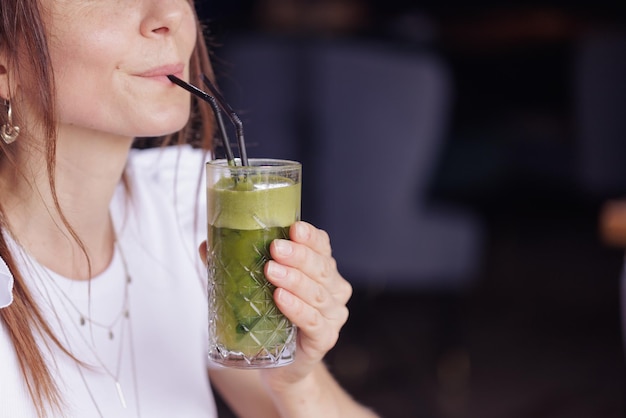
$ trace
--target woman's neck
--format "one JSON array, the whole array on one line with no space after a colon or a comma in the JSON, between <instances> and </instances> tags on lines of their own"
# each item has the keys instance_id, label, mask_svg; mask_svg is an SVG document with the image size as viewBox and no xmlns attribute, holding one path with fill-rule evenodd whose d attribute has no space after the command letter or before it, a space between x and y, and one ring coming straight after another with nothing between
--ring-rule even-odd
<instances>
[{"instance_id":1,"label":"woman's neck","mask_svg":"<svg viewBox=\"0 0 626 418\"><path fill-rule=\"evenodd\" d=\"M21 143L17 155L18 167L23 168L23 176L19 174L11 176L6 167L0 167L0 183L3 209L15 238L41 264L66 277L77 279L85 279L101 272L107 267L112 257L115 235L109 213L110 201L123 173L132 138L122 138L98 135L82 136L68 128L60 130L56 148L55 184L57 201L63 215L58 212L48 178L45 157L41 147ZM76 240L77 236L83 244L82 249Z\"/></svg>"}]
</instances>

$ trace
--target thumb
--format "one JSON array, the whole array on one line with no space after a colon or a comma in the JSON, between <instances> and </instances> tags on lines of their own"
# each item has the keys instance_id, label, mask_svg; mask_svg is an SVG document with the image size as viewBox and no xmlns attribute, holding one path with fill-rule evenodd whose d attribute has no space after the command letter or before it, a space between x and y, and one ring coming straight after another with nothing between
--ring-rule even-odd
<instances>
[{"instance_id":1,"label":"thumb","mask_svg":"<svg viewBox=\"0 0 626 418\"><path fill-rule=\"evenodd\" d=\"M205 265L207 264L207 242L205 241L203 241L200 245L198 250L199 252L200 257Z\"/></svg>"}]
</instances>

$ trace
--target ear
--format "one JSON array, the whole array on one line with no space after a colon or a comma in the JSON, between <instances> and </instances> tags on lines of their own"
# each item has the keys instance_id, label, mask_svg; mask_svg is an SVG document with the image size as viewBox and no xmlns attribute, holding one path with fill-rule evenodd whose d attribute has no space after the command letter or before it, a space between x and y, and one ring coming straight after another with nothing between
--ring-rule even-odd
<instances>
[{"instance_id":1,"label":"ear","mask_svg":"<svg viewBox=\"0 0 626 418\"><path fill-rule=\"evenodd\" d=\"M9 78L9 73L7 60L4 51L0 50L0 99L6 99L10 98L12 89L10 85Z\"/></svg>"}]
</instances>

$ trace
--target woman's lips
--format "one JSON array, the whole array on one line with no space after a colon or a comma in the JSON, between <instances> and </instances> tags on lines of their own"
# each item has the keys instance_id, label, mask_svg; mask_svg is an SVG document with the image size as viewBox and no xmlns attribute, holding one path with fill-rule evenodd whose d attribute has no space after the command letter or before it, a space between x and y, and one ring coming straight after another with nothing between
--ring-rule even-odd
<instances>
[{"instance_id":1,"label":"woman's lips","mask_svg":"<svg viewBox=\"0 0 626 418\"><path fill-rule=\"evenodd\" d=\"M180 78L182 77L184 69L184 64L173 64L171 65L166 65L153 68L141 73L137 74L140 77L150 79L168 84L172 84L170 80L166 76L172 74Z\"/></svg>"}]
</instances>

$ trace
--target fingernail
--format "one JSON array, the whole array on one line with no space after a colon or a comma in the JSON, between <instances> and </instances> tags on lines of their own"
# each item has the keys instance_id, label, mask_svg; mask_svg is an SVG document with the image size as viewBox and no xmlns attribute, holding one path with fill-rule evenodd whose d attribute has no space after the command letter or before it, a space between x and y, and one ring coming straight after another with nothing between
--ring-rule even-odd
<instances>
[{"instance_id":1,"label":"fingernail","mask_svg":"<svg viewBox=\"0 0 626 418\"><path fill-rule=\"evenodd\" d=\"M295 224L296 232L296 236L301 239L303 240L307 240L309 238L310 234L309 228L304 224L302 223L297 223Z\"/></svg>"},{"instance_id":2,"label":"fingernail","mask_svg":"<svg viewBox=\"0 0 626 418\"><path fill-rule=\"evenodd\" d=\"M280 301L283 305L288 306L292 305L294 302L294 297L288 292L283 289L279 289L279 293L278 296Z\"/></svg>"},{"instance_id":3,"label":"fingernail","mask_svg":"<svg viewBox=\"0 0 626 418\"><path fill-rule=\"evenodd\" d=\"M290 255L292 252L292 246L290 242L286 240L279 239L275 241L275 248L277 252L281 255L286 256Z\"/></svg>"},{"instance_id":4,"label":"fingernail","mask_svg":"<svg viewBox=\"0 0 626 418\"><path fill-rule=\"evenodd\" d=\"M282 278L286 276L287 272L286 268L279 264L275 262L270 261L268 265L268 274L276 278Z\"/></svg>"}]
</instances>

